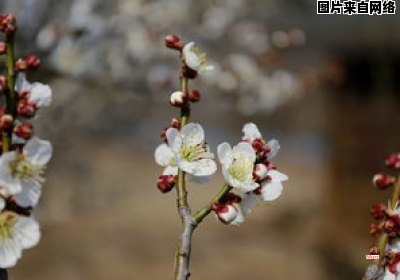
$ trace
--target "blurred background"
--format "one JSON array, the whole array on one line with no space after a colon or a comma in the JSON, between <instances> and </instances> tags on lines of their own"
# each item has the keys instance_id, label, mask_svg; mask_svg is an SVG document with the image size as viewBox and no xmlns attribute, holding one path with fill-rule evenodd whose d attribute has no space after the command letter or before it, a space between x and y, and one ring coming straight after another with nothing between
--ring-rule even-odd
<instances>
[{"instance_id":1,"label":"blurred background","mask_svg":"<svg viewBox=\"0 0 400 280\"><path fill-rule=\"evenodd\" d=\"M169 94L177 87L177 54L163 47L163 36L172 33L179 34L186 41L195 41L207 52L210 63L217 67L212 74L195 81L192 86L202 91L202 102L193 106L192 121L201 122L214 152L218 143L225 141L236 144L241 136L241 126L249 120L257 123L266 138L279 138L282 149L275 161L281 171L289 175L283 196L276 202L260 204L240 228L221 225L211 216L195 231L191 269L193 279L350 280L360 278L366 265L365 255L373 240L368 233L370 221L369 208L372 203L385 202L390 193L375 190L371 184L372 175L383 169L384 158L391 152L399 152L400 88L399 16L339 16L317 15L315 0L217 0L211 1L147 0L1 0L0 11L15 13L19 22L17 54L39 53L44 63L40 71L31 74L30 79L50 83L55 97L52 107L42 112L35 122L38 137L52 140L56 151L49 167L44 195L36 214L42 225L43 235L40 245L26 252L17 267L10 270L11 279L51 280L110 279L172 279L174 253L181 227L175 208L175 192L163 195L156 189L156 180L162 169L153 162L153 151L160 141L159 132L180 112L168 105ZM223 182L219 173L210 184L189 186L190 201L195 209L206 203Z\"/></svg>"}]
</instances>

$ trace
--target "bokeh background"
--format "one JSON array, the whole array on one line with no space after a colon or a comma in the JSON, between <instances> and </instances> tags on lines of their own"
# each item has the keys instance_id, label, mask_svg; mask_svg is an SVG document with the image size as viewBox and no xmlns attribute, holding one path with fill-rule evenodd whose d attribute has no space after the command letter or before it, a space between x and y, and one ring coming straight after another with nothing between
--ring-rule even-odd
<instances>
[{"instance_id":1,"label":"bokeh background","mask_svg":"<svg viewBox=\"0 0 400 280\"><path fill-rule=\"evenodd\" d=\"M192 279L352 280L360 278L366 265L365 255L372 240L368 233L370 204L385 201L389 195L372 188L371 179L374 173L383 170L383 161L388 153L400 150L399 119L400 85L399 16L337 16L317 15L315 0L217 0L211 1L147 0L1 0L0 11L15 13L19 21L18 54L39 53L43 60L43 68L29 77L51 84L54 94L54 106L42 112L35 122L38 136L51 140L55 149L41 203L35 214L42 224L43 238L39 246L27 251L17 267L10 270L11 279L52 280L84 280L172 279L174 253L180 231L180 222L176 213L174 192L162 196L154 185L161 170L153 161L153 151L160 142L159 133L179 111L168 105L169 93L177 88L177 54L163 47L163 36L174 32L186 40L198 42L217 69L211 74L193 83L202 93L202 102L193 106L192 120L202 123L213 151L221 141L238 142L243 124L249 121L257 122L266 138L279 138L282 149L275 161L282 172L291 176L282 197L273 203L260 204L240 228L221 225L211 216L195 231L192 261ZM189 186L190 200L194 209L206 203L223 182L220 174L210 184Z\"/></svg>"}]
</instances>

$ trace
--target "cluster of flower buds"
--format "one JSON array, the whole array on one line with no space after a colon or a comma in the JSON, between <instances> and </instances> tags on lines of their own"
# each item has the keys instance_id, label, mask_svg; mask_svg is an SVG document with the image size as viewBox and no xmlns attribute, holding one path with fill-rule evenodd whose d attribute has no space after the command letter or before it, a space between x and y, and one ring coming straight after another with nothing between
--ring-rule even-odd
<instances>
[{"instance_id":1,"label":"cluster of flower buds","mask_svg":"<svg viewBox=\"0 0 400 280\"><path fill-rule=\"evenodd\" d=\"M373 184L380 189L386 189L393 186L396 182L397 181L396 177L393 176L385 173L377 173L373 178ZM398 171L400 170L400 153L396 154L393 154L389 155L385 161L385 166L393 170Z\"/></svg>"},{"instance_id":2,"label":"cluster of flower buds","mask_svg":"<svg viewBox=\"0 0 400 280\"><path fill-rule=\"evenodd\" d=\"M370 234L373 236L385 236L387 239L387 244L383 247L379 248L375 243L369 250L369 254L380 255L379 267L383 274L378 279L396 279L396 275L398 275L400 271L400 210L398 193L398 179L391 175L384 173L379 173L373 176L373 185L382 190L392 187L395 187L392 199L387 206L383 204L375 204L372 206L370 211L372 216L376 221L370 225ZM397 171L400 170L400 154L392 154L386 159L385 163L386 167Z\"/></svg>"},{"instance_id":3,"label":"cluster of flower buds","mask_svg":"<svg viewBox=\"0 0 400 280\"><path fill-rule=\"evenodd\" d=\"M394 238L400 236L400 215L397 211L393 211L389 208L382 204L376 204L371 207L371 214L377 221L376 223L372 223L370 229L370 234L374 236L382 233L386 233L389 238Z\"/></svg>"},{"instance_id":4,"label":"cluster of flower buds","mask_svg":"<svg viewBox=\"0 0 400 280\"><path fill-rule=\"evenodd\" d=\"M6 77L0 76L0 89L5 106L0 107L0 130L3 137L2 149L0 159L0 268L8 268L14 266L21 257L23 250L34 246L39 242L40 236L39 225L32 215L32 211L40 199L46 166L52 155L52 147L49 141L43 140L33 136L33 125L28 121L36 115L38 108L50 105L52 94L50 87L40 83L29 83L26 78L26 71L36 69L41 62L36 55L29 55L16 61L13 65L7 64L7 73L15 73ZM9 38L16 30L16 21L13 15L6 14L0 14L0 32L4 34L5 42L0 43L0 54L7 55L8 62L13 56L12 52L14 48L13 41Z\"/></svg>"},{"instance_id":5,"label":"cluster of flower buds","mask_svg":"<svg viewBox=\"0 0 400 280\"><path fill-rule=\"evenodd\" d=\"M284 174L277 171L276 166L271 163L271 159L277 154L280 148L278 140L265 141L256 125L252 123L246 123L243 128L244 135L241 142L232 148L228 143L223 143L218 146L218 155L222 168L223 175L227 184L235 190L241 198L234 206L238 210L235 219L228 221L221 217L220 209L227 209L220 206L219 204L219 208L215 208L214 211L217 215L218 219L228 224L238 225L242 223L244 219L252 210L258 200L268 201L272 201L278 198L281 194L283 190L282 182L286 181L289 178Z\"/></svg>"}]
</instances>

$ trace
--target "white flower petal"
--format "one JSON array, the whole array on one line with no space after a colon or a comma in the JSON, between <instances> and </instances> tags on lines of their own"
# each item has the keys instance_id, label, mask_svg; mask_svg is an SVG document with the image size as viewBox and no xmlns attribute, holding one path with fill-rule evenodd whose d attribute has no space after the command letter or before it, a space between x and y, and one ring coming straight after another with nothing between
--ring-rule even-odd
<instances>
[{"instance_id":1,"label":"white flower petal","mask_svg":"<svg viewBox=\"0 0 400 280\"><path fill-rule=\"evenodd\" d=\"M240 142L239 144L234 147L232 151L234 155L234 159L235 158L240 160L242 157L243 159L246 158L252 162L255 162L256 158L256 154L254 150L250 144L246 142Z\"/></svg>"},{"instance_id":2,"label":"white flower petal","mask_svg":"<svg viewBox=\"0 0 400 280\"><path fill-rule=\"evenodd\" d=\"M246 140L250 140L251 141L255 139L259 139L263 137L262 136L257 126L253 123L246 123L243 127L242 132L244 133L244 137L242 137Z\"/></svg>"},{"instance_id":3,"label":"white flower petal","mask_svg":"<svg viewBox=\"0 0 400 280\"><path fill-rule=\"evenodd\" d=\"M31 89L29 97L29 101L36 104L38 107L48 106L51 104L52 96L52 91L50 87L41 83L36 82L31 85Z\"/></svg>"},{"instance_id":4,"label":"white flower petal","mask_svg":"<svg viewBox=\"0 0 400 280\"><path fill-rule=\"evenodd\" d=\"M27 81L26 77L26 73L23 72L19 72L16 79L16 83L15 90L20 94L31 89L31 84Z\"/></svg>"},{"instance_id":5,"label":"white flower petal","mask_svg":"<svg viewBox=\"0 0 400 280\"><path fill-rule=\"evenodd\" d=\"M238 212L236 218L229 224L232 225L238 226L242 224L243 224L245 220L245 216L242 211L240 207L238 207Z\"/></svg>"},{"instance_id":6,"label":"white flower petal","mask_svg":"<svg viewBox=\"0 0 400 280\"><path fill-rule=\"evenodd\" d=\"M175 128L169 128L166 132L167 141L169 146L174 153L178 153L180 148L182 145L182 140L180 136L179 131Z\"/></svg>"},{"instance_id":7,"label":"white flower petal","mask_svg":"<svg viewBox=\"0 0 400 280\"><path fill-rule=\"evenodd\" d=\"M22 253L22 248L21 244L17 241L11 238L4 238L0 243L0 267L3 268L9 268L15 266L17 262L21 257Z\"/></svg>"},{"instance_id":8,"label":"white flower petal","mask_svg":"<svg viewBox=\"0 0 400 280\"><path fill-rule=\"evenodd\" d=\"M200 145L204 143L205 137L204 131L201 125L197 123L189 123L182 128L180 133L181 133L182 138L184 147L185 146L195 146Z\"/></svg>"},{"instance_id":9,"label":"white flower petal","mask_svg":"<svg viewBox=\"0 0 400 280\"><path fill-rule=\"evenodd\" d=\"M13 151L11 152L7 152L1 155L0 158L0 186L4 187L5 188L12 194L16 193L16 192L20 191L20 188L14 186L9 186L10 182L14 181L12 177L11 170L10 166L12 161L16 160L16 153L17 152Z\"/></svg>"},{"instance_id":10,"label":"white flower petal","mask_svg":"<svg viewBox=\"0 0 400 280\"><path fill-rule=\"evenodd\" d=\"M283 187L282 183L278 182L269 182L263 184L261 190L261 195L264 201L272 201L276 199L281 195L283 191Z\"/></svg>"},{"instance_id":11,"label":"white flower petal","mask_svg":"<svg viewBox=\"0 0 400 280\"><path fill-rule=\"evenodd\" d=\"M30 217L19 217L18 220L14 226L14 230L13 234L15 237L20 243L23 249L28 249L38 244L41 235L39 227L39 225L34 218Z\"/></svg>"},{"instance_id":12,"label":"white flower petal","mask_svg":"<svg viewBox=\"0 0 400 280\"><path fill-rule=\"evenodd\" d=\"M24 152L30 163L34 164L35 165L43 165L47 164L50 159L52 155L52 147L50 142L46 140L42 140L36 137L34 137L28 141L24 148Z\"/></svg>"},{"instance_id":13,"label":"white flower petal","mask_svg":"<svg viewBox=\"0 0 400 280\"><path fill-rule=\"evenodd\" d=\"M5 207L6 204L4 199L2 198L0 198L0 211L3 211Z\"/></svg>"},{"instance_id":14,"label":"white flower petal","mask_svg":"<svg viewBox=\"0 0 400 280\"><path fill-rule=\"evenodd\" d=\"M280 149L280 145L278 140L274 139L271 139L267 144L271 149L267 156L269 160L275 157L279 151Z\"/></svg>"},{"instance_id":15,"label":"white flower petal","mask_svg":"<svg viewBox=\"0 0 400 280\"><path fill-rule=\"evenodd\" d=\"M213 175L203 176L196 176L189 174L188 175L188 179L192 182L199 184L204 184L208 182L212 179Z\"/></svg>"},{"instance_id":16,"label":"white flower petal","mask_svg":"<svg viewBox=\"0 0 400 280\"><path fill-rule=\"evenodd\" d=\"M42 191L42 187L40 183L35 181L22 181L21 183L22 187L22 191L16 194L15 197L16 202L21 206L24 207L32 206L32 207L36 206L41 196Z\"/></svg>"},{"instance_id":17,"label":"white flower petal","mask_svg":"<svg viewBox=\"0 0 400 280\"><path fill-rule=\"evenodd\" d=\"M259 199L259 196L254 194L255 193L244 193L246 194L242 195L242 200L240 204L243 212L244 216L246 216L251 213L253 209L256 205Z\"/></svg>"},{"instance_id":18,"label":"white flower petal","mask_svg":"<svg viewBox=\"0 0 400 280\"><path fill-rule=\"evenodd\" d=\"M190 162L183 160L178 160L178 165L181 169L189 174L196 176L209 176L215 173L217 169L216 163L211 159L201 159L196 161Z\"/></svg>"},{"instance_id":19,"label":"white flower petal","mask_svg":"<svg viewBox=\"0 0 400 280\"><path fill-rule=\"evenodd\" d=\"M232 160L232 149L229 143L225 142L220 144L219 144L217 148L217 152L219 160L223 165L227 165L231 164Z\"/></svg>"},{"instance_id":20,"label":"white flower petal","mask_svg":"<svg viewBox=\"0 0 400 280\"><path fill-rule=\"evenodd\" d=\"M176 166L168 166L164 169L163 174L164 175L178 175L178 167Z\"/></svg>"},{"instance_id":21,"label":"white flower petal","mask_svg":"<svg viewBox=\"0 0 400 280\"><path fill-rule=\"evenodd\" d=\"M166 167L173 164L175 161L175 155L167 144L161 144L156 148L154 156L155 156L155 160L157 164L163 167Z\"/></svg>"},{"instance_id":22,"label":"white flower petal","mask_svg":"<svg viewBox=\"0 0 400 280\"><path fill-rule=\"evenodd\" d=\"M288 180L288 176L276 170L269 170L268 172L268 176L270 177L272 182L283 182Z\"/></svg>"},{"instance_id":23,"label":"white flower petal","mask_svg":"<svg viewBox=\"0 0 400 280\"><path fill-rule=\"evenodd\" d=\"M185 60L185 64L190 68L196 71L198 71L200 68L201 64L198 56L193 50L195 46L194 47L194 42L192 42L185 44L185 45L182 51L183 51L183 55Z\"/></svg>"}]
</instances>

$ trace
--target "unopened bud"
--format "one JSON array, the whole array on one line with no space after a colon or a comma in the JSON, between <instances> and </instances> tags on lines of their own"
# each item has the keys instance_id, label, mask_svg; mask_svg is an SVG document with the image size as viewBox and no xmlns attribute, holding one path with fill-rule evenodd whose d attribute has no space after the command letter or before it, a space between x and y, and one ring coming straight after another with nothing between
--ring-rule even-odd
<instances>
[{"instance_id":1,"label":"unopened bud","mask_svg":"<svg viewBox=\"0 0 400 280\"><path fill-rule=\"evenodd\" d=\"M7 80L5 76L0 76L0 91L4 90L7 86Z\"/></svg>"},{"instance_id":2,"label":"unopened bud","mask_svg":"<svg viewBox=\"0 0 400 280\"><path fill-rule=\"evenodd\" d=\"M184 45L180 38L176 35L167 35L165 38L165 43L166 47L180 51L183 49L183 45Z\"/></svg>"},{"instance_id":3,"label":"unopened bud","mask_svg":"<svg viewBox=\"0 0 400 280\"><path fill-rule=\"evenodd\" d=\"M176 179L177 179L175 175L160 175L157 181L157 185L158 189L163 193L166 193L172 190L176 183Z\"/></svg>"},{"instance_id":4,"label":"unopened bud","mask_svg":"<svg viewBox=\"0 0 400 280\"><path fill-rule=\"evenodd\" d=\"M24 118L31 118L35 115L37 108L37 107L35 104L27 102L23 102L21 99L22 102L19 102L17 105L17 111L20 116Z\"/></svg>"},{"instance_id":5,"label":"unopened bud","mask_svg":"<svg viewBox=\"0 0 400 280\"><path fill-rule=\"evenodd\" d=\"M373 180L373 184L379 188L380 189L386 189L392 186L396 181L395 177L392 176L387 174L381 173L374 175Z\"/></svg>"},{"instance_id":6,"label":"unopened bud","mask_svg":"<svg viewBox=\"0 0 400 280\"><path fill-rule=\"evenodd\" d=\"M9 114L5 114L0 117L0 128L2 129L6 129L10 128L13 124L13 117Z\"/></svg>"},{"instance_id":7,"label":"unopened bud","mask_svg":"<svg viewBox=\"0 0 400 280\"><path fill-rule=\"evenodd\" d=\"M32 137L33 133L33 125L29 123L25 123L15 126L13 131L15 135L25 140L29 140Z\"/></svg>"},{"instance_id":8,"label":"unopened bud","mask_svg":"<svg viewBox=\"0 0 400 280\"><path fill-rule=\"evenodd\" d=\"M371 246L369 250L369 254L374 255L379 255L380 253L378 246L374 244L374 245Z\"/></svg>"},{"instance_id":9,"label":"unopened bud","mask_svg":"<svg viewBox=\"0 0 400 280\"><path fill-rule=\"evenodd\" d=\"M370 210L372 216L376 219L381 219L387 216L387 207L385 205L381 204L373 204Z\"/></svg>"},{"instance_id":10,"label":"unopened bud","mask_svg":"<svg viewBox=\"0 0 400 280\"><path fill-rule=\"evenodd\" d=\"M396 154L393 154L388 157L385 162L386 166L393 169L400 170L400 153Z\"/></svg>"},{"instance_id":11,"label":"unopened bud","mask_svg":"<svg viewBox=\"0 0 400 280\"><path fill-rule=\"evenodd\" d=\"M238 216L239 214L237 209L235 206L228 204L216 204L214 205L213 205L212 209L215 213L220 221L225 224L229 224L233 222Z\"/></svg>"},{"instance_id":12,"label":"unopened bud","mask_svg":"<svg viewBox=\"0 0 400 280\"><path fill-rule=\"evenodd\" d=\"M6 53L6 43L4 42L0 42L0 55L2 55Z\"/></svg>"},{"instance_id":13,"label":"unopened bud","mask_svg":"<svg viewBox=\"0 0 400 280\"><path fill-rule=\"evenodd\" d=\"M260 181L266 178L268 173L268 169L266 165L264 164L259 163L254 166L253 176L254 180L259 181Z\"/></svg>"},{"instance_id":14,"label":"unopened bud","mask_svg":"<svg viewBox=\"0 0 400 280\"><path fill-rule=\"evenodd\" d=\"M176 91L172 93L170 97L170 104L173 106L179 107L183 106L186 102L186 97L185 93L184 93L180 91Z\"/></svg>"},{"instance_id":15,"label":"unopened bud","mask_svg":"<svg viewBox=\"0 0 400 280\"><path fill-rule=\"evenodd\" d=\"M10 35L14 33L17 27L16 24L16 20L14 16L10 14L0 14L0 31L6 34L6 35Z\"/></svg>"},{"instance_id":16,"label":"unopened bud","mask_svg":"<svg viewBox=\"0 0 400 280\"><path fill-rule=\"evenodd\" d=\"M169 128L165 128L161 130L160 136L163 142L167 143L167 139L166 132L168 129Z\"/></svg>"},{"instance_id":17,"label":"unopened bud","mask_svg":"<svg viewBox=\"0 0 400 280\"><path fill-rule=\"evenodd\" d=\"M195 90L190 90L188 93L188 97L189 101L194 102L198 102L200 99L200 93L199 91L194 89Z\"/></svg>"},{"instance_id":18,"label":"unopened bud","mask_svg":"<svg viewBox=\"0 0 400 280\"><path fill-rule=\"evenodd\" d=\"M175 118L173 118L172 120L171 118L170 127L172 127L178 129L179 129L181 125L179 119Z\"/></svg>"},{"instance_id":19,"label":"unopened bud","mask_svg":"<svg viewBox=\"0 0 400 280\"><path fill-rule=\"evenodd\" d=\"M373 223L370 225L370 229L369 233L373 236L377 236L376 235L381 233L382 231L383 223Z\"/></svg>"}]
</instances>

